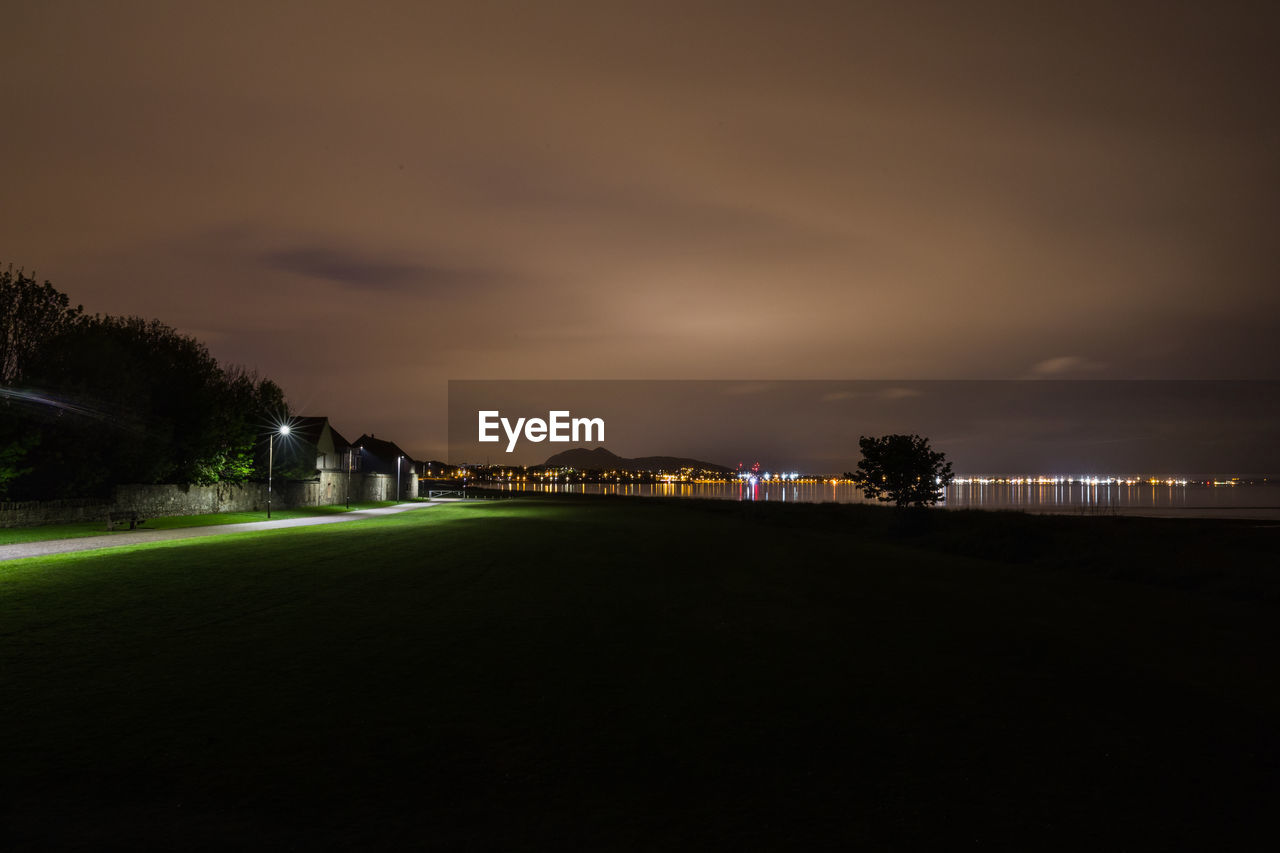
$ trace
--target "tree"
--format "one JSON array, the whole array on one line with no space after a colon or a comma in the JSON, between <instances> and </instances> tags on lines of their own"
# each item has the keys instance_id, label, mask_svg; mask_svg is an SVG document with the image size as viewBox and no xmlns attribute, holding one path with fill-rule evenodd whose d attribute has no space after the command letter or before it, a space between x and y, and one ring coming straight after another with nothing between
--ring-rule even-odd
<instances>
[{"instance_id":1,"label":"tree","mask_svg":"<svg viewBox=\"0 0 1280 853\"><path fill-rule=\"evenodd\" d=\"M158 321L135 317L87 316L55 287L11 266L0 272L0 497L38 499L103 495L120 483L236 483L266 475L266 442L260 438L289 415L283 392L275 383L238 367L223 368L202 343Z\"/></svg>"},{"instance_id":2,"label":"tree","mask_svg":"<svg viewBox=\"0 0 1280 853\"><path fill-rule=\"evenodd\" d=\"M27 396L19 389L11 387L20 381L45 342L77 324L82 318L82 307L70 307L69 298L46 281L42 284L19 268L16 272L11 265L0 272L0 498L8 498L10 487L34 469L29 463L31 450L40 443L41 436L30 428L19 400Z\"/></svg>"},{"instance_id":3,"label":"tree","mask_svg":"<svg viewBox=\"0 0 1280 853\"><path fill-rule=\"evenodd\" d=\"M884 502L893 502L900 508L910 506L922 507L936 503L942 499L945 486L953 479L951 463L946 461L945 454L932 451L926 438L915 435L892 434L879 437L860 437L859 443L863 458L857 466L857 472L845 475L856 482L867 497Z\"/></svg>"},{"instance_id":4,"label":"tree","mask_svg":"<svg viewBox=\"0 0 1280 853\"><path fill-rule=\"evenodd\" d=\"M21 268L16 271L10 266L0 272L0 385L12 385L22 379L24 372L35 352L49 339L61 333L81 320L83 313L82 306L71 307L67 296L54 288L48 281L40 285L34 276L27 275Z\"/></svg>"},{"instance_id":5,"label":"tree","mask_svg":"<svg viewBox=\"0 0 1280 853\"><path fill-rule=\"evenodd\" d=\"M53 411L41 430L49 439L42 448L49 454L37 468L38 478L54 480L67 497L99 493L117 483L195 482L203 459L211 452L217 421L219 366L202 344L161 323L137 317L98 317L89 319L45 341L36 364L27 372L29 381L63 403L63 408Z\"/></svg>"},{"instance_id":6,"label":"tree","mask_svg":"<svg viewBox=\"0 0 1280 853\"><path fill-rule=\"evenodd\" d=\"M277 423L288 420L288 410L283 391L272 380L260 378L256 372L235 365L221 369L221 377L214 392L218 402L214 409L212 442L208 453L199 462L192 474L192 482L202 484L223 483L240 483L253 477L265 480L267 460L263 435ZM258 445L264 445L259 461L257 450Z\"/></svg>"},{"instance_id":7,"label":"tree","mask_svg":"<svg viewBox=\"0 0 1280 853\"><path fill-rule=\"evenodd\" d=\"M255 475L255 444L285 405L283 393L276 384L239 368L223 369L202 343L158 321L140 318L95 316L84 320L45 340L28 370L28 381L40 389L44 405L31 406L25 413L25 430L45 437L30 460L35 468L17 484L27 496L39 498L102 495L119 483L239 483ZM265 477L265 457L258 469Z\"/></svg>"},{"instance_id":8,"label":"tree","mask_svg":"<svg viewBox=\"0 0 1280 853\"><path fill-rule=\"evenodd\" d=\"M0 499L8 498L9 483L31 472L31 466L23 467L23 463L29 451L40 440L38 435L29 434L8 440L0 434ZM0 432L6 431L0 426Z\"/></svg>"}]
</instances>

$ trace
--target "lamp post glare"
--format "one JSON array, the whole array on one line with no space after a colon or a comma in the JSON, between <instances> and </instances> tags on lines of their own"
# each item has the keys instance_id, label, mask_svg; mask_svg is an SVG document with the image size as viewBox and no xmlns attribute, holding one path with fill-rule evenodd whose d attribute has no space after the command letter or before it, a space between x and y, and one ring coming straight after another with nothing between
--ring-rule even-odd
<instances>
[{"instance_id":1,"label":"lamp post glare","mask_svg":"<svg viewBox=\"0 0 1280 853\"><path fill-rule=\"evenodd\" d=\"M277 432L284 437L290 434L291 427L287 424L279 426L278 430L269 434L269 455L268 478L267 513L267 518L271 519L271 511L273 479L273 449L274 437Z\"/></svg>"}]
</instances>

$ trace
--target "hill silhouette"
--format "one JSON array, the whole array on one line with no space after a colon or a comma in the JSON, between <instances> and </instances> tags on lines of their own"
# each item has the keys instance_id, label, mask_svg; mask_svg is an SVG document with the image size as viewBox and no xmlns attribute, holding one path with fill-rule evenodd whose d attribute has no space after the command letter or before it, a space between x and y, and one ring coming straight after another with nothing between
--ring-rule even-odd
<instances>
[{"instance_id":1,"label":"hill silhouette","mask_svg":"<svg viewBox=\"0 0 1280 853\"><path fill-rule=\"evenodd\" d=\"M623 470L644 471L677 470L681 468L694 468L727 473L733 470L717 464L694 459L668 456L650 456L634 458L621 457L602 447L598 447L593 450L584 447L567 450L549 457L544 464L545 467L554 468L568 467L583 470Z\"/></svg>"}]
</instances>

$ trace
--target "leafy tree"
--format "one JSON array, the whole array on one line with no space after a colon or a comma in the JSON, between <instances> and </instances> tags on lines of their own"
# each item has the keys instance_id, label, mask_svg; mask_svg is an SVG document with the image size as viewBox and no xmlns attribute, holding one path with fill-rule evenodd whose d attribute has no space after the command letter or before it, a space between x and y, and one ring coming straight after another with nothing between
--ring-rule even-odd
<instances>
[{"instance_id":1,"label":"leafy tree","mask_svg":"<svg viewBox=\"0 0 1280 853\"><path fill-rule=\"evenodd\" d=\"M51 285L12 267L0 272L0 497L44 498L104 495L117 483L233 483L266 476L266 433L288 415L283 392L276 384L240 367L222 368L202 343L158 321L134 317L87 316Z\"/></svg>"},{"instance_id":2,"label":"leafy tree","mask_svg":"<svg viewBox=\"0 0 1280 853\"><path fill-rule=\"evenodd\" d=\"M283 391L271 380L261 378L255 373L237 365L222 370L222 383L218 393L220 400L214 415L215 450L202 459L193 482L204 483L223 482L238 483L253 478L266 478L265 449L259 465L257 446L264 443L261 436L275 423L287 419L288 412Z\"/></svg>"},{"instance_id":3,"label":"leafy tree","mask_svg":"<svg viewBox=\"0 0 1280 853\"><path fill-rule=\"evenodd\" d=\"M23 463L30 449L39 442L39 436L35 434L28 434L7 440L0 436L0 499L7 499L10 483L31 472L31 466L23 467Z\"/></svg>"},{"instance_id":4,"label":"leafy tree","mask_svg":"<svg viewBox=\"0 0 1280 853\"><path fill-rule=\"evenodd\" d=\"M274 476L280 480L308 480L316 477L318 473L317 464L318 449L315 443L308 441L296 432L283 436L276 434L274 440Z\"/></svg>"},{"instance_id":5,"label":"leafy tree","mask_svg":"<svg viewBox=\"0 0 1280 853\"><path fill-rule=\"evenodd\" d=\"M899 507L932 505L942 499L945 486L953 479L951 463L946 461L945 454L932 451L926 438L916 435L891 434L879 437L862 436L859 441L862 457L855 472L845 474L858 484L867 498L894 503Z\"/></svg>"},{"instance_id":6,"label":"leafy tree","mask_svg":"<svg viewBox=\"0 0 1280 853\"><path fill-rule=\"evenodd\" d=\"M42 475L63 477L72 491L97 492L116 482L193 482L216 430L218 365L202 344L159 322L135 317L94 317L47 341L30 376L33 383L57 396L63 405L46 428L54 434L60 464L40 466Z\"/></svg>"},{"instance_id":7,"label":"leafy tree","mask_svg":"<svg viewBox=\"0 0 1280 853\"><path fill-rule=\"evenodd\" d=\"M16 271L10 266L0 272L0 385L12 385L21 379L34 354L45 341L80 321L84 312L81 306L70 307L68 296L58 291L47 281L41 284L21 268Z\"/></svg>"},{"instance_id":8,"label":"leafy tree","mask_svg":"<svg viewBox=\"0 0 1280 853\"><path fill-rule=\"evenodd\" d=\"M192 483L241 482L255 475L255 445L270 419L269 414L285 407L280 387L238 368L223 370L202 343L157 321L133 317L92 317L45 341L30 380L41 388L47 404L32 415L31 427L45 435L32 475L24 483L32 497L62 497L102 494L118 483Z\"/></svg>"}]
</instances>

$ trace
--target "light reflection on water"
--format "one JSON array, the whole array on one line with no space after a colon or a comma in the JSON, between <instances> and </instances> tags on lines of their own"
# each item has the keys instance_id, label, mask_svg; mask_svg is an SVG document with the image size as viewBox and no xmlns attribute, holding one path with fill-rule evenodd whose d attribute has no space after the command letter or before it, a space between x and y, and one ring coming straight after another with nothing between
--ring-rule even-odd
<instances>
[{"instance_id":1,"label":"light reflection on water","mask_svg":"<svg viewBox=\"0 0 1280 853\"><path fill-rule=\"evenodd\" d=\"M1125 514L1150 510L1157 514L1178 514L1200 510L1216 515L1231 510L1249 509L1267 518L1280 514L1280 485L1244 485L1230 486L1126 484L991 484L969 483L948 486L942 506L955 509L1011 509L1035 512ZM483 484L484 488L519 491L579 494L600 494L810 503L872 503L851 483L776 483L745 483L567 484L563 483Z\"/></svg>"}]
</instances>

